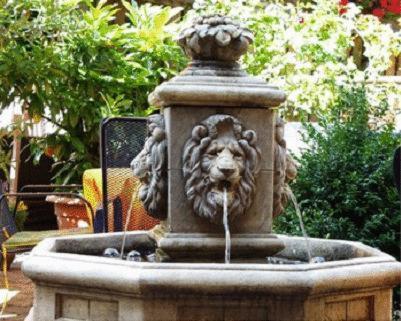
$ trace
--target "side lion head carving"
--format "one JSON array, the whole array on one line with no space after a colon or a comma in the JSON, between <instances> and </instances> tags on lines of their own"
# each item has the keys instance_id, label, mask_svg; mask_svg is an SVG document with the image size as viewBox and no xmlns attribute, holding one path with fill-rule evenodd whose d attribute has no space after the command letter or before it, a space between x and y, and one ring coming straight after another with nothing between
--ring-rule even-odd
<instances>
[{"instance_id":1,"label":"side lion head carving","mask_svg":"<svg viewBox=\"0 0 401 321\"><path fill-rule=\"evenodd\" d=\"M274 177L273 200L273 217L275 217L282 213L288 202L288 183L296 177L297 173L296 165L291 156L287 153L286 142L284 139L284 121L280 117L276 117L274 149Z\"/></svg>"},{"instance_id":2,"label":"side lion head carving","mask_svg":"<svg viewBox=\"0 0 401 321\"><path fill-rule=\"evenodd\" d=\"M134 175L138 177L142 184L139 191L139 196L145 208L150 216L159 219L165 219L167 215L167 146L164 119L163 115L157 114L148 117L148 135L144 147L139 154L135 157L131 163L131 167L134 173Z\"/></svg>"},{"instance_id":3,"label":"side lion head carving","mask_svg":"<svg viewBox=\"0 0 401 321\"><path fill-rule=\"evenodd\" d=\"M259 170L261 154L257 144L257 136L254 130L244 130L239 120L229 115L212 115L193 128L191 137L185 144L183 156L183 174L185 182L185 191L195 213L200 216L209 219L212 223L222 224L223 205L224 199L223 192L226 188L228 211L230 220L244 213L251 205L255 190L255 177Z\"/></svg>"}]
</instances>

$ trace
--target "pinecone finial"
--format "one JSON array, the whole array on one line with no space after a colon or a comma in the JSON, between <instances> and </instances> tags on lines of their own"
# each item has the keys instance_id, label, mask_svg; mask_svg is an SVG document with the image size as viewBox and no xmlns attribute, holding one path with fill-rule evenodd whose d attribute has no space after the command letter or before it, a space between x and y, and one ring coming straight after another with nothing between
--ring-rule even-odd
<instances>
[{"instance_id":1,"label":"pinecone finial","mask_svg":"<svg viewBox=\"0 0 401 321\"><path fill-rule=\"evenodd\" d=\"M247 50L249 45L253 43L254 37L250 30L241 26L230 18L218 14L199 17L194 20L192 25L181 32L178 40L181 47L185 50L186 54L194 60L210 60L234 62L240 58Z\"/></svg>"}]
</instances>

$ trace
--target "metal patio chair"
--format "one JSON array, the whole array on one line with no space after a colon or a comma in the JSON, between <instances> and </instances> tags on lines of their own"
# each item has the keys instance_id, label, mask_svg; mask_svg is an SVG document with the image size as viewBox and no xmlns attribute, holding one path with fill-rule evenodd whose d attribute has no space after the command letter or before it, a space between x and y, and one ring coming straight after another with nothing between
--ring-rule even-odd
<instances>
[{"instance_id":1,"label":"metal patio chair","mask_svg":"<svg viewBox=\"0 0 401 321\"><path fill-rule=\"evenodd\" d=\"M96 211L94 227L98 230L99 226L103 226L103 232L122 231L124 228L125 219L129 211L136 213L141 217L148 222L149 227L157 221L143 213L144 210L139 200L131 195L126 195L134 183L135 185L134 189L139 187L139 181L134 178L133 173L130 167L130 163L142 149L147 135L147 122L146 118L131 117L114 117L104 119L101 125L101 164L102 186L102 205L101 209ZM133 223L129 229L142 229L141 225Z\"/></svg>"},{"instance_id":2,"label":"metal patio chair","mask_svg":"<svg viewBox=\"0 0 401 321\"><path fill-rule=\"evenodd\" d=\"M0 239L3 255L3 259L10 257L12 261L13 255L31 250L38 243L45 238L50 237L62 236L74 234L84 234L93 232L93 220L94 216L92 206L84 197L77 193L73 192L36 191L39 189L49 189L62 188L66 189L76 188L77 185L70 186L54 185L29 185L21 189L25 192L11 193L2 193L0 190L0 226L1 230ZM29 200L47 197L47 196L52 195L63 197L77 198L86 204L89 217L90 226L87 228L82 228L59 230L29 231L18 231L15 221L16 208L18 207L18 203L24 200ZM8 201L10 197L15 198L15 203L14 210L10 212ZM32 192L26 192L26 190L35 190Z\"/></svg>"}]
</instances>

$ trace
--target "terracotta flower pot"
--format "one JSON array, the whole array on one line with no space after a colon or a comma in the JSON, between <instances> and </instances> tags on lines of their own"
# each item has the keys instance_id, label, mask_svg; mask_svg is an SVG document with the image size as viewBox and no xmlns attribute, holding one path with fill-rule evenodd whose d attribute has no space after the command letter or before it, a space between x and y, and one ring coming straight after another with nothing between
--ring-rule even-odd
<instances>
[{"instance_id":1,"label":"terracotta flower pot","mask_svg":"<svg viewBox=\"0 0 401 321\"><path fill-rule=\"evenodd\" d=\"M83 227L82 223L89 225L89 219L85 203L82 200L74 198L62 197L51 195L46 198L46 201L54 203L54 212L57 218L58 229L71 229L79 227Z\"/></svg>"}]
</instances>

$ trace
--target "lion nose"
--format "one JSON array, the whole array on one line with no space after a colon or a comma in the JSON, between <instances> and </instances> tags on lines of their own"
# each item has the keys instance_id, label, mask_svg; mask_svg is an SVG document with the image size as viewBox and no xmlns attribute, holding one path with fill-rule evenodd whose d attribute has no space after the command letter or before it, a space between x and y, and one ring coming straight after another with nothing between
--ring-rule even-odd
<instances>
[{"instance_id":1,"label":"lion nose","mask_svg":"<svg viewBox=\"0 0 401 321\"><path fill-rule=\"evenodd\" d=\"M231 168L219 168L219 169L225 176L229 176L233 174L235 171L235 169Z\"/></svg>"},{"instance_id":2,"label":"lion nose","mask_svg":"<svg viewBox=\"0 0 401 321\"><path fill-rule=\"evenodd\" d=\"M221 153L219 156L217 163L217 168L227 177L231 175L235 172L236 168L235 167L234 160L231 154L227 148L225 148Z\"/></svg>"},{"instance_id":3,"label":"lion nose","mask_svg":"<svg viewBox=\"0 0 401 321\"><path fill-rule=\"evenodd\" d=\"M228 159L221 159L218 165L218 169L226 176L228 176L234 173L235 172L235 168L233 164L233 162Z\"/></svg>"}]
</instances>

